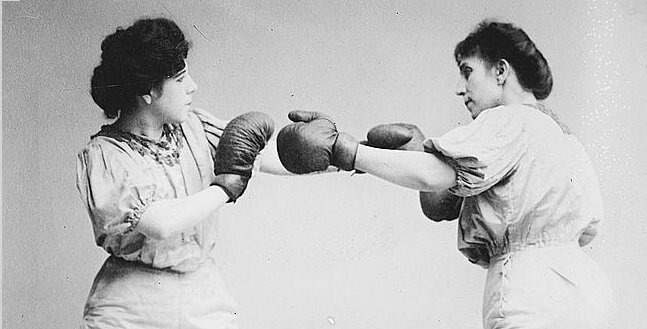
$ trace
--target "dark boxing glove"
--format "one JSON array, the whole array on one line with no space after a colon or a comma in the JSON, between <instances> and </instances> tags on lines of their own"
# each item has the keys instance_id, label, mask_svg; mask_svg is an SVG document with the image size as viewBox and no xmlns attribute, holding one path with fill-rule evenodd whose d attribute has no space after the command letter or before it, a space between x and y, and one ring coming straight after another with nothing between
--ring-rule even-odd
<instances>
[{"instance_id":1,"label":"dark boxing glove","mask_svg":"<svg viewBox=\"0 0 647 329\"><path fill-rule=\"evenodd\" d=\"M385 149L391 149L417 151L424 151L423 143L425 138L421 131L415 125L403 123L397 123L393 124L384 124L376 126L367 132L367 141L362 143L368 146Z\"/></svg>"},{"instance_id":2,"label":"dark boxing glove","mask_svg":"<svg viewBox=\"0 0 647 329\"><path fill-rule=\"evenodd\" d=\"M335 124L327 115L318 112L302 111L291 111L288 115L289 119L294 122L283 127L277 136L277 149L280 161L287 170L293 173L302 174L325 170L331 165L347 171L353 170L357 149L359 144L351 135L338 132Z\"/></svg>"},{"instance_id":3,"label":"dark boxing glove","mask_svg":"<svg viewBox=\"0 0 647 329\"><path fill-rule=\"evenodd\" d=\"M378 125L370 130L367 135L367 141L362 143L369 146L386 149L392 149L425 152L423 144L425 138L421 131L414 125L401 123ZM419 194L419 199L422 211L425 216L435 221L450 220L457 218L462 202L462 198L456 196L446 191L436 192L429 192L421 191Z\"/></svg>"},{"instance_id":4,"label":"dark boxing glove","mask_svg":"<svg viewBox=\"0 0 647 329\"><path fill-rule=\"evenodd\" d=\"M274 131L274 124L272 119L267 114L259 112L247 112L233 119L228 123L223 132L217 147L214 163L214 172L216 176L212 185L216 185L222 188L230 198L229 202L235 202L237 198L241 196L245 190L252 174L252 170L255 159L258 154L265 146Z\"/></svg>"}]
</instances>

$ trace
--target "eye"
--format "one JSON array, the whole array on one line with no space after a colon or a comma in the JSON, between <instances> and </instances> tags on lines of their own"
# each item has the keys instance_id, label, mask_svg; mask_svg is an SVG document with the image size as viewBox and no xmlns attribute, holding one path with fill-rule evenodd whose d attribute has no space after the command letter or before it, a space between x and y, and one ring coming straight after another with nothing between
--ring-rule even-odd
<instances>
[{"instance_id":1,"label":"eye","mask_svg":"<svg viewBox=\"0 0 647 329\"><path fill-rule=\"evenodd\" d=\"M465 66L461 68L460 72L462 76L466 79L468 79L472 71L472 69L468 67Z\"/></svg>"},{"instance_id":2,"label":"eye","mask_svg":"<svg viewBox=\"0 0 647 329\"><path fill-rule=\"evenodd\" d=\"M180 83L183 82L183 81L185 77L183 74L182 76L181 76L176 79L176 82Z\"/></svg>"}]
</instances>

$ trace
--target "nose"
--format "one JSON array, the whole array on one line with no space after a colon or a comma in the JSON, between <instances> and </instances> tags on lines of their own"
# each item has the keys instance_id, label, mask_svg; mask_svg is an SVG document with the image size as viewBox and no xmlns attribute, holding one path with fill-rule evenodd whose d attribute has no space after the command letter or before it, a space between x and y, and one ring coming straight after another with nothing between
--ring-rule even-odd
<instances>
[{"instance_id":1,"label":"nose","mask_svg":"<svg viewBox=\"0 0 647 329\"><path fill-rule=\"evenodd\" d=\"M188 82L187 89L187 94L191 94L198 90L198 88L197 83L193 80L191 76L187 76L188 79L187 84Z\"/></svg>"},{"instance_id":2,"label":"nose","mask_svg":"<svg viewBox=\"0 0 647 329\"><path fill-rule=\"evenodd\" d=\"M456 85L455 94L458 96L464 96L466 92L465 84L464 79L458 79L458 81Z\"/></svg>"}]
</instances>

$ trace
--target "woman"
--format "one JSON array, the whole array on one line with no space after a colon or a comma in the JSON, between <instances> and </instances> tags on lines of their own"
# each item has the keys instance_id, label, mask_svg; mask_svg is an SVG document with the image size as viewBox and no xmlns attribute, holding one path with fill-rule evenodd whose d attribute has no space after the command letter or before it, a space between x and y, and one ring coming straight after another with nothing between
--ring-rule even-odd
<instances>
[{"instance_id":1,"label":"woman","mask_svg":"<svg viewBox=\"0 0 647 329\"><path fill-rule=\"evenodd\" d=\"M236 328L237 307L217 267L214 252L218 208L228 202L234 201L244 192L253 169L278 174L287 173L270 146L266 155L257 157L272 133L273 125L271 119L260 113L245 113L228 123L190 106L197 86L189 74L187 62L189 43L175 23L167 19L140 19L127 29L119 28L102 42L101 64L95 68L91 81L93 99L103 110L107 118L116 119L113 123L102 127L79 154L77 164L77 186L90 215L97 244L110 254L95 279L84 310L83 328Z\"/></svg>"},{"instance_id":2,"label":"woman","mask_svg":"<svg viewBox=\"0 0 647 329\"><path fill-rule=\"evenodd\" d=\"M472 262L488 269L483 301L483 322L485 328L602 328L606 325L611 297L610 285L602 272L580 248L593 240L602 215L601 198L595 172L582 146L539 101L548 97L552 88L552 77L547 61L524 31L510 24L485 20L455 48L455 57L461 76L456 93L463 101L474 120L468 125L457 128L440 137L424 140L424 152L405 152L418 148L409 139L419 133L416 128L401 129L395 126L377 131L377 137L387 141L378 147L397 148L402 150L387 150L361 145L350 135L337 132L333 121L321 113L293 112L288 115L295 123L282 129L277 138L280 158L288 170L301 174L331 164L345 170L357 169L405 187L427 192L422 200L424 213L436 220L459 219L459 250ZM305 160L314 156L323 160L314 164Z\"/></svg>"}]
</instances>

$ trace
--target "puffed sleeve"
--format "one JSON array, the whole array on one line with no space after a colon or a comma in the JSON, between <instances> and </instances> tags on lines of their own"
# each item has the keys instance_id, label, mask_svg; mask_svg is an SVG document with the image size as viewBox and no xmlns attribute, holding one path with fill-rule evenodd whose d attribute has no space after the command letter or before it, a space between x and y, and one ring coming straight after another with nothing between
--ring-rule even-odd
<instances>
[{"instance_id":1,"label":"puffed sleeve","mask_svg":"<svg viewBox=\"0 0 647 329\"><path fill-rule=\"evenodd\" d=\"M523 135L523 122L513 108L501 106L484 111L470 124L457 128L438 138L432 138L425 141L424 145L427 152L442 154L447 162L453 167L457 175L456 185L449 190L454 194L463 197L473 196L481 193L493 186L513 172L527 149L526 142Z\"/></svg>"},{"instance_id":2,"label":"puffed sleeve","mask_svg":"<svg viewBox=\"0 0 647 329\"><path fill-rule=\"evenodd\" d=\"M146 174L147 168L135 162L124 149L120 149L118 145L109 143L100 143L92 141L78 154L77 163L77 187L91 219L95 236L96 243L112 254L126 258L133 258L144 239L143 235L135 230L141 215L152 202L162 198L159 190L151 176Z\"/></svg>"}]
</instances>

